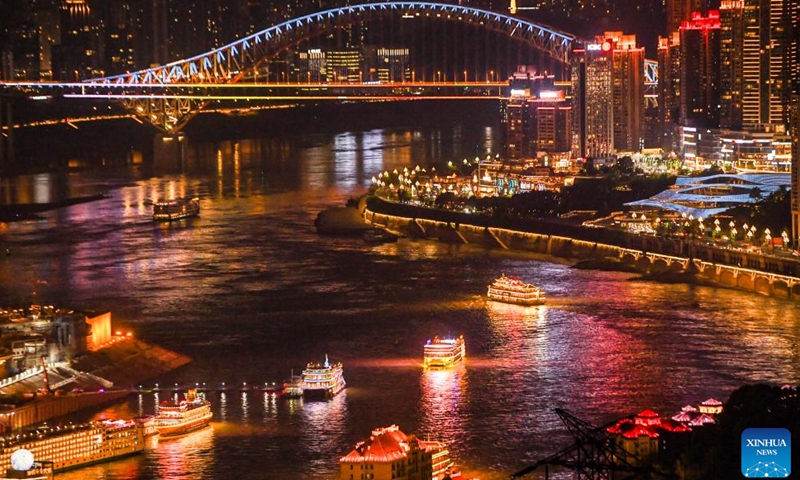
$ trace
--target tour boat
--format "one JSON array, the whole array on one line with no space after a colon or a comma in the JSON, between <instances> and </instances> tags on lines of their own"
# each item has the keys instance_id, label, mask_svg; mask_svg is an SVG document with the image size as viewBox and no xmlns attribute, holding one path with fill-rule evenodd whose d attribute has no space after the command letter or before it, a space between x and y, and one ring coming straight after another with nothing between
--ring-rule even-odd
<instances>
[{"instance_id":1,"label":"tour boat","mask_svg":"<svg viewBox=\"0 0 800 480\"><path fill-rule=\"evenodd\" d=\"M42 426L0 437L0 476L6 478L3 474L10 469L19 467L14 464L21 451L28 457L22 469L32 468L34 460L48 463L52 462L52 471L56 472L112 460L140 453L154 446L155 436L148 431L147 419L138 418L133 420L105 420L76 425L52 426ZM34 478L16 476L13 478Z\"/></svg>"},{"instance_id":2,"label":"tour boat","mask_svg":"<svg viewBox=\"0 0 800 480\"><path fill-rule=\"evenodd\" d=\"M283 388L281 392L281 395L287 398L299 398L303 396L303 380L302 376L293 375L293 371L290 379L289 379L283 383Z\"/></svg>"},{"instance_id":3,"label":"tour boat","mask_svg":"<svg viewBox=\"0 0 800 480\"><path fill-rule=\"evenodd\" d=\"M207 426L212 418L211 403L205 399L204 393L198 393L196 389L190 389L185 395L185 399L178 402L163 402L159 405L155 421L156 430L162 437L166 437L183 435Z\"/></svg>"},{"instance_id":4,"label":"tour boat","mask_svg":"<svg viewBox=\"0 0 800 480\"><path fill-rule=\"evenodd\" d=\"M521 280L513 277L509 277L502 275L488 286L488 298L502 302L523 305L541 305L545 303L545 294L537 286L525 283Z\"/></svg>"},{"instance_id":5,"label":"tour boat","mask_svg":"<svg viewBox=\"0 0 800 480\"><path fill-rule=\"evenodd\" d=\"M341 363L330 364L326 353L324 363L318 363L310 362L302 373L302 384L303 396L307 398L332 398L343 390L346 386L343 374L343 367Z\"/></svg>"},{"instance_id":6,"label":"tour boat","mask_svg":"<svg viewBox=\"0 0 800 480\"><path fill-rule=\"evenodd\" d=\"M195 198L183 198L165 201L159 201L154 204L153 215L153 219L157 221L169 221L176 220L199 215L200 208L199 199Z\"/></svg>"},{"instance_id":7,"label":"tour boat","mask_svg":"<svg viewBox=\"0 0 800 480\"><path fill-rule=\"evenodd\" d=\"M463 336L456 338L441 338L437 336L430 340L428 340L424 346L424 366L431 368L447 368L456 365L465 359L465 344Z\"/></svg>"}]
</instances>

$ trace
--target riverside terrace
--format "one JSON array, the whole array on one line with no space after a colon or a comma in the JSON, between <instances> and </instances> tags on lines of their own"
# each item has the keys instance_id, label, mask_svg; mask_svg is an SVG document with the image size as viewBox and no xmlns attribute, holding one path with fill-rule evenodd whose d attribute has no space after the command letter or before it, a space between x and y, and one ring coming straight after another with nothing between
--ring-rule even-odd
<instances>
[{"instance_id":1,"label":"riverside terrace","mask_svg":"<svg viewBox=\"0 0 800 480\"><path fill-rule=\"evenodd\" d=\"M367 222L413 236L455 243L474 243L488 247L523 250L597 263L600 268L619 268L623 266L645 274L658 275L662 278L671 275L678 281L705 281L717 286L739 288L786 298L800 299L800 259L791 256L781 257L720 247L684 238L663 238L601 228L591 228L562 219L495 219L485 215L439 210L390 202L377 197L369 197L364 214Z\"/></svg>"}]
</instances>

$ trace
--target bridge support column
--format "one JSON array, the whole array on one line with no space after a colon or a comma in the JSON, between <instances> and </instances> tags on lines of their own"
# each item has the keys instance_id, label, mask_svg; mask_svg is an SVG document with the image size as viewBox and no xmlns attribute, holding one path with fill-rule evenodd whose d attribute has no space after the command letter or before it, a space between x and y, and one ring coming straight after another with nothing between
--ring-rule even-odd
<instances>
[{"instance_id":1,"label":"bridge support column","mask_svg":"<svg viewBox=\"0 0 800 480\"><path fill-rule=\"evenodd\" d=\"M13 118L12 101L8 98L0 97L0 170L10 167L14 162L14 139ZM7 130L3 129L7 126Z\"/></svg>"},{"instance_id":2,"label":"bridge support column","mask_svg":"<svg viewBox=\"0 0 800 480\"><path fill-rule=\"evenodd\" d=\"M170 134L160 133L155 136L153 143L153 164L155 172L164 173L177 173L182 172L185 166L186 162L188 146L188 138L184 133Z\"/></svg>"}]
</instances>

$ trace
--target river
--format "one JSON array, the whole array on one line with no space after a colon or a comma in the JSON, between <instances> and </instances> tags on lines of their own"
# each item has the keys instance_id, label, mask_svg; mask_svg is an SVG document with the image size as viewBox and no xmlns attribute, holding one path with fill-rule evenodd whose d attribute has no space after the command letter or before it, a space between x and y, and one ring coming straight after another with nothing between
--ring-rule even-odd
<instances>
[{"instance_id":1,"label":"river","mask_svg":"<svg viewBox=\"0 0 800 480\"><path fill-rule=\"evenodd\" d=\"M210 392L214 413L213 427L174 441L164 442L144 455L61 474L60 479L338 479L338 460L378 427L396 424L405 432L445 441L466 475L499 480L571 442L553 408L561 407L596 425L649 408L666 416L711 397L723 400L740 385L751 382L800 383L800 315L792 302L739 291L635 281L625 273L576 270L560 259L404 238L396 243L373 245L356 238L319 237L312 224L319 211L364 193L373 175L445 158L456 160L499 151L500 127L491 115L453 115L449 122L345 131L265 135L210 143L193 137L183 172L163 176L138 165L0 179L2 202L43 201L104 191L110 198L43 213L43 220L0 224L0 245L11 253L0 259L0 297L5 305L38 302L79 309L111 311L116 326L141 338L192 357L190 365L147 384L250 384L279 381L326 356L344 364L348 389L330 402L289 401L258 392ZM541 286L548 294L547 306L525 308L486 301L486 285L505 272ZM423 371L422 344L436 334L464 334L468 361L452 371ZM162 225L151 222L151 202L168 195L199 195L201 217ZM165 393L137 395L97 416L151 414Z\"/></svg>"}]
</instances>

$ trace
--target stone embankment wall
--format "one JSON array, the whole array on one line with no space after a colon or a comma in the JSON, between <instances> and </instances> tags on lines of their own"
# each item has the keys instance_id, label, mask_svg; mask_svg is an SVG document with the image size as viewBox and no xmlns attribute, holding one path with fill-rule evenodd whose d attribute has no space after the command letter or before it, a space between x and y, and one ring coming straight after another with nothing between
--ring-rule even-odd
<instances>
[{"instance_id":1,"label":"stone embankment wall","mask_svg":"<svg viewBox=\"0 0 800 480\"><path fill-rule=\"evenodd\" d=\"M436 239L443 242L474 244L489 248L521 250L579 261L605 262L609 268L615 263L620 263L650 277L686 281L694 280L723 287L737 288L785 298L800 299L800 278L794 277L794 272L800 272L800 265L792 259L785 259L711 247L703 244L627 234L623 232L595 229L563 224L519 225L519 229L493 226L488 219L455 213L394 204L380 200L373 200L364 212L366 221L413 237Z\"/></svg>"},{"instance_id":2,"label":"stone embankment wall","mask_svg":"<svg viewBox=\"0 0 800 480\"><path fill-rule=\"evenodd\" d=\"M183 366L191 361L189 357L134 338L129 338L109 345L78 360L70 369L95 378L99 385L114 386L100 391L62 394L38 394L34 400L3 411L0 415L0 430L16 429L44 422L92 407L96 407L118 401L134 391L138 383L158 376Z\"/></svg>"},{"instance_id":3,"label":"stone embankment wall","mask_svg":"<svg viewBox=\"0 0 800 480\"><path fill-rule=\"evenodd\" d=\"M88 408L113 403L131 394L126 390L112 390L103 392L89 392L56 396L43 396L29 403L3 413L3 423L1 428L5 431L18 429L48 421L55 418L67 415Z\"/></svg>"}]
</instances>

